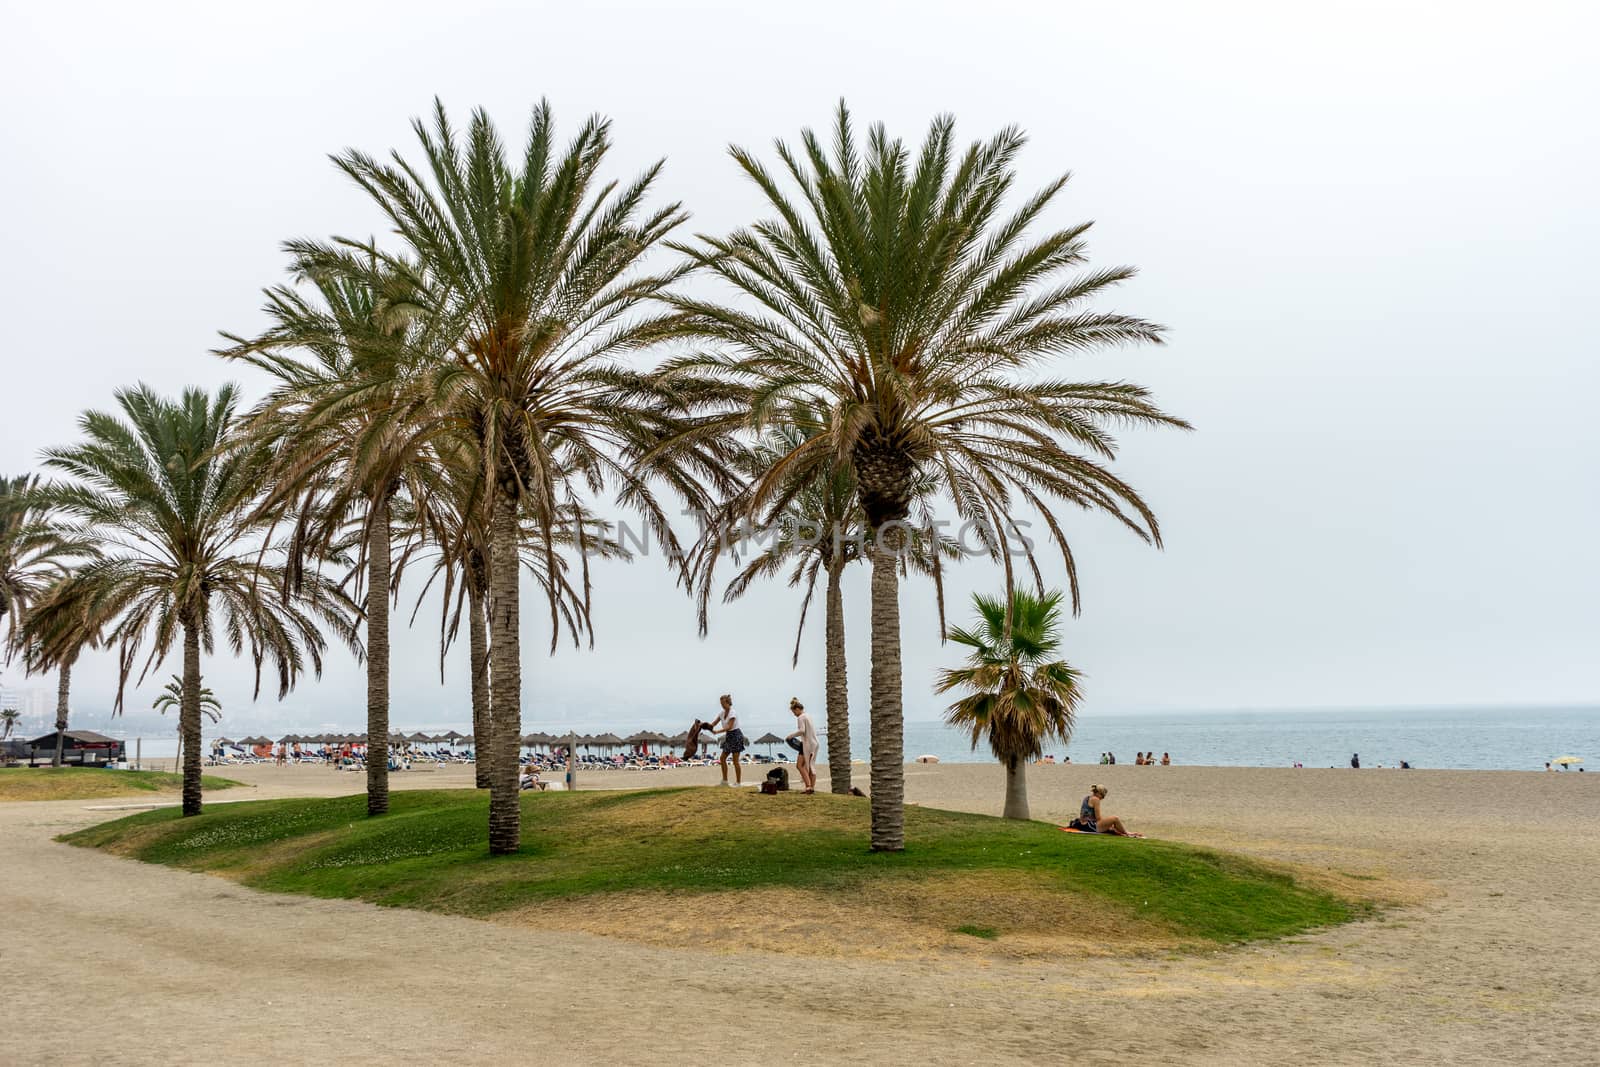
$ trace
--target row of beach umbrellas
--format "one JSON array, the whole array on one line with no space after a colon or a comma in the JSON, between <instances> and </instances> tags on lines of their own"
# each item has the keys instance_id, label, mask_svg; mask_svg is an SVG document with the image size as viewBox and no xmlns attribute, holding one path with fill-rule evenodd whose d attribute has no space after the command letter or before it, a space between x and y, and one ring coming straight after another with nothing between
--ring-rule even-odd
<instances>
[{"instance_id":1,"label":"row of beach umbrellas","mask_svg":"<svg viewBox=\"0 0 1600 1067\"><path fill-rule=\"evenodd\" d=\"M625 738L610 732L598 734L567 734L529 733L521 738L522 747L534 748L565 745L570 741L582 748L612 748L622 746L683 746L687 744L687 731L671 736L656 731L639 731ZM217 741L223 745L253 746L283 744L344 744L363 745L368 743L368 734L290 734L276 740L263 736L247 737L235 740L224 737ZM474 736L451 730L444 733L430 735L419 731L411 733L396 732L389 735L389 744L417 743L432 744L474 744ZM768 732L753 743L761 745L783 744L784 739Z\"/></svg>"},{"instance_id":2,"label":"row of beach umbrellas","mask_svg":"<svg viewBox=\"0 0 1600 1067\"><path fill-rule=\"evenodd\" d=\"M226 745L253 746L279 744L368 744L367 733L353 734L290 734L276 740L263 736L246 737L236 740L225 737L218 738L218 743ZM419 731L409 734L398 732L390 734L388 740L390 744L411 743L472 743L473 737L452 730L441 734L431 735Z\"/></svg>"}]
</instances>

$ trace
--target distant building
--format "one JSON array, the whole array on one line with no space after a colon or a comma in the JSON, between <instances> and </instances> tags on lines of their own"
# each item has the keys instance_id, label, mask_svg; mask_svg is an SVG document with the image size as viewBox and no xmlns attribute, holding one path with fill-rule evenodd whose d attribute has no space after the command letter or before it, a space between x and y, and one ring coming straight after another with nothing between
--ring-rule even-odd
<instances>
[{"instance_id":1,"label":"distant building","mask_svg":"<svg viewBox=\"0 0 1600 1067\"><path fill-rule=\"evenodd\" d=\"M63 753L63 763L86 766L102 766L107 763L122 761L125 757L125 742L92 731L68 730L64 732ZM27 741L29 765L53 760L57 741L57 731Z\"/></svg>"}]
</instances>

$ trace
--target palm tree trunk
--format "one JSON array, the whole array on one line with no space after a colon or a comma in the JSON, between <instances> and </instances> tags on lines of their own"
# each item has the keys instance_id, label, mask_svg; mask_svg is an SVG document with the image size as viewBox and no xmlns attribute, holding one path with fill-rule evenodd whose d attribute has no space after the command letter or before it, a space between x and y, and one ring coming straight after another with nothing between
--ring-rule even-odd
<instances>
[{"instance_id":1,"label":"palm tree trunk","mask_svg":"<svg viewBox=\"0 0 1600 1067\"><path fill-rule=\"evenodd\" d=\"M490 785L490 768L494 747L492 737L489 676L489 645L484 592L470 574L467 578L469 605L469 631L472 715L474 739L476 788L487 789Z\"/></svg>"},{"instance_id":2,"label":"palm tree trunk","mask_svg":"<svg viewBox=\"0 0 1600 1067\"><path fill-rule=\"evenodd\" d=\"M59 670L58 685L58 700L56 718L57 737L52 766L59 768L62 764L64 745L64 734L68 726L69 708L70 680L74 657L63 662Z\"/></svg>"},{"instance_id":3,"label":"palm tree trunk","mask_svg":"<svg viewBox=\"0 0 1600 1067\"><path fill-rule=\"evenodd\" d=\"M851 753L849 733L847 667L841 581L842 562L834 559L828 567L826 594L826 658L825 667L826 717L828 733L828 756L831 791L836 794L848 794L851 787Z\"/></svg>"},{"instance_id":4,"label":"palm tree trunk","mask_svg":"<svg viewBox=\"0 0 1600 1067\"><path fill-rule=\"evenodd\" d=\"M1007 819L1030 820L1026 781L1026 764L1024 760L1013 757L1006 762L1006 781L1003 817Z\"/></svg>"},{"instance_id":5,"label":"palm tree trunk","mask_svg":"<svg viewBox=\"0 0 1600 1067\"><path fill-rule=\"evenodd\" d=\"M520 718L519 553L518 500L502 485L496 487L490 526L490 630L491 706L493 747L490 774L489 852L493 855L515 853L520 846L520 809L518 752L520 745Z\"/></svg>"},{"instance_id":6,"label":"palm tree trunk","mask_svg":"<svg viewBox=\"0 0 1600 1067\"><path fill-rule=\"evenodd\" d=\"M186 817L200 815L202 808L201 765L201 718L200 703L201 681L200 648L200 626L197 620L186 618L182 621L183 635L183 672L181 688L180 727L182 742L182 815Z\"/></svg>"},{"instance_id":7,"label":"palm tree trunk","mask_svg":"<svg viewBox=\"0 0 1600 1067\"><path fill-rule=\"evenodd\" d=\"M373 502L368 531L366 628L367 646L367 810L369 816L383 815L389 811L389 782L388 759L390 655L389 624L391 562L390 495L381 492Z\"/></svg>"},{"instance_id":8,"label":"palm tree trunk","mask_svg":"<svg viewBox=\"0 0 1600 1067\"><path fill-rule=\"evenodd\" d=\"M870 665L871 819L870 845L873 851L899 851L904 849L904 793L902 677L898 596L898 554L887 538L875 537L872 551Z\"/></svg>"}]
</instances>

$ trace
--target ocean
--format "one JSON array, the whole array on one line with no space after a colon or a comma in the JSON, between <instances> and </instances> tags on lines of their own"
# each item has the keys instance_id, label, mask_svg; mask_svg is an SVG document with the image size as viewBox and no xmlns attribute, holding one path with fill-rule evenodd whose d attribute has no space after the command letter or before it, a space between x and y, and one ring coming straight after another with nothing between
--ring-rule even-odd
<instances>
[{"instance_id":1,"label":"ocean","mask_svg":"<svg viewBox=\"0 0 1600 1067\"><path fill-rule=\"evenodd\" d=\"M1128 713L1081 715L1070 744L1046 747L1058 760L1069 755L1074 763L1097 763L1101 752L1115 752L1119 763L1132 763L1137 751L1169 752L1175 763L1190 765L1343 767L1358 752L1365 767L1395 767L1403 759L1416 768L1542 770L1545 761L1564 755L1587 757L1593 766L1589 773L1600 771L1600 707L1574 708L1506 707L1502 708ZM965 735L938 722L914 721L905 724L906 759L929 753L949 762L982 762L991 758L985 748L973 753ZM751 737L770 731L783 736L793 724L745 712ZM171 757L176 746L171 734L142 739L146 758ZM868 728L865 720L852 722L852 750L858 760L868 756ZM600 722L562 726L590 732L631 732L635 724ZM404 727L432 732L470 728L460 723L421 723ZM362 724L352 720L342 728L359 732ZM527 721L526 730L541 729L537 722ZM126 734L132 756L134 734Z\"/></svg>"}]
</instances>

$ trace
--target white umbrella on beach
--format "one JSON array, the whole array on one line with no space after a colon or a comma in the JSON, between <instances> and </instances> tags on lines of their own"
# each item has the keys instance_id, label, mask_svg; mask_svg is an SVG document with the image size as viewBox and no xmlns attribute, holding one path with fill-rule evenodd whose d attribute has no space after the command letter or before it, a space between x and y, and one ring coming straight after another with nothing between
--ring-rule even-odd
<instances>
[{"instance_id":1,"label":"white umbrella on beach","mask_svg":"<svg viewBox=\"0 0 1600 1067\"><path fill-rule=\"evenodd\" d=\"M1584 760L1580 757L1565 755L1557 758L1551 761L1553 764L1563 766L1582 764Z\"/></svg>"}]
</instances>

